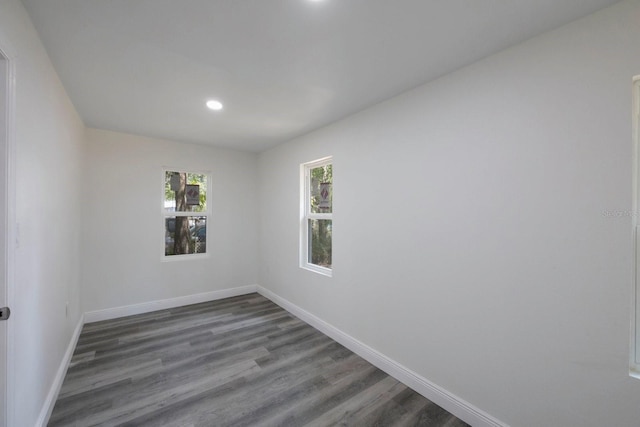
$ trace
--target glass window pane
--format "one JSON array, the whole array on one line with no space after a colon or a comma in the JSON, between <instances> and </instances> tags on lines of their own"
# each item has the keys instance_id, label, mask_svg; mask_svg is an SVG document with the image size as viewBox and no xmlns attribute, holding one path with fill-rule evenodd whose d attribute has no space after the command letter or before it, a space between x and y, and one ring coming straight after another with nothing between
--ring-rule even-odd
<instances>
[{"instance_id":1,"label":"glass window pane","mask_svg":"<svg viewBox=\"0 0 640 427\"><path fill-rule=\"evenodd\" d=\"M328 268L331 268L332 262L332 220L325 220L309 219L308 222L308 255L308 263Z\"/></svg>"},{"instance_id":2,"label":"glass window pane","mask_svg":"<svg viewBox=\"0 0 640 427\"><path fill-rule=\"evenodd\" d=\"M191 173L176 171L165 171L165 193L164 208L166 212L206 212L207 179L207 175L203 174Z\"/></svg>"},{"instance_id":3,"label":"glass window pane","mask_svg":"<svg viewBox=\"0 0 640 427\"><path fill-rule=\"evenodd\" d=\"M317 167L310 170L309 178L310 200L310 213L332 213L332 164L323 166Z\"/></svg>"},{"instance_id":4,"label":"glass window pane","mask_svg":"<svg viewBox=\"0 0 640 427\"><path fill-rule=\"evenodd\" d=\"M200 253L206 253L206 244L207 236L206 217L186 216L165 217L165 256Z\"/></svg>"}]
</instances>

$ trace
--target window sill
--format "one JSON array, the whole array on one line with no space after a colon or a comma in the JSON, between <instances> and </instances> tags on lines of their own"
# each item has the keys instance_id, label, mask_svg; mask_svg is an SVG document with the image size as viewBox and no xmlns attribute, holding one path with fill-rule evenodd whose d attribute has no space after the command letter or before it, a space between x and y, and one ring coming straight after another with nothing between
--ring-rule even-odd
<instances>
[{"instance_id":1,"label":"window sill","mask_svg":"<svg viewBox=\"0 0 640 427\"><path fill-rule=\"evenodd\" d=\"M304 264L300 266L300 268L316 273L329 277L332 277L332 269L327 268L318 266L311 264Z\"/></svg>"},{"instance_id":2,"label":"window sill","mask_svg":"<svg viewBox=\"0 0 640 427\"><path fill-rule=\"evenodd\" d=\"M164 262L187 261L188 260L199 260L206 259L210 257L209 254L204 253L206 254L191 254L163 256L162 257L161 261Z\"/></svg>"}]
</instances>

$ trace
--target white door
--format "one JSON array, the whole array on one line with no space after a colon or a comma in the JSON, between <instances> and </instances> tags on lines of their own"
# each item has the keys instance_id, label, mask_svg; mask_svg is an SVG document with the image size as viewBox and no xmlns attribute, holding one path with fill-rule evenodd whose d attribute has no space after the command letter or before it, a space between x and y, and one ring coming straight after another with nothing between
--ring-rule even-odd
<instances>
[{"instance_id":1,"label":"white door","mask_svg":"<svg viewBox=\"0 0 640 427\"><path fill-rule=\"evenodd\" d=\"M8 136L7 125L8 119L9 83L8 60L0 53L0 310L8 305L8 290L7 233L8 229L7 224L8 215L7 211L8 205L7 201L8 187ZM8 363L8 320L0 320L0 427L8 427L8 406L7 402L8 394L7 385Z\"/></svg>"}]
</instances>

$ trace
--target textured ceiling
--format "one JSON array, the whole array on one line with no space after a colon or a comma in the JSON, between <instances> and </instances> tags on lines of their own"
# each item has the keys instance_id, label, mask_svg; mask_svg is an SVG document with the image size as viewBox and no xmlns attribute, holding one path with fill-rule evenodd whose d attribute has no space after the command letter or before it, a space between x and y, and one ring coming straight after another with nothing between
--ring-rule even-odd
<instances>
[{"instance_id":1,"label":"textured ceiling","mask_svg":"<svg viewBox=\"0 0 640 427\"><path fill-rule=\"evenodd\" d=\"M612 0L326 0L319 2L298 0L23 0L67 91L87 126L162 138L258 152L332 122L496 52L616 2ZM207 110L204 105L209 98L221 99L226 107L220 113Z\"/></svg>"}]
</instances>

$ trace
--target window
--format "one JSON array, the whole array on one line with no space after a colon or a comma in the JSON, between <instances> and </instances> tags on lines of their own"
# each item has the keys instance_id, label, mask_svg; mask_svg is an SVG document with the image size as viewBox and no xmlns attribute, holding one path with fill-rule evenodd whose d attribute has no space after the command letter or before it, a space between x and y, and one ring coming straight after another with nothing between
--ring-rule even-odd
<instances>
[{"instance_id":1,"label":"window","mask_svg":"<svg viewBox=\"0 0 640 427\"><path fill-rule=\"evenodd\" d=\"M322 159L301 165L301 175L302 179L301 192L302 196L301 211L301 244L300 267L330 276L332 272L332 222L333 176L332 157Z\"/></svg>"},{"instance_id":2,"label":"window","mask_svg":"<svg viewBox=\"0 0 640 427\"><path fill-rule=\"evenodd\" d=\"M185 256L194 257L198 254L207 254L207 224L210 214L207 202L209 175L205 173L179 171L174 169L164 169L163 174L163 205L162 209L164 234L164 258L180 259Z\"/></svg>"}]
</instances>

